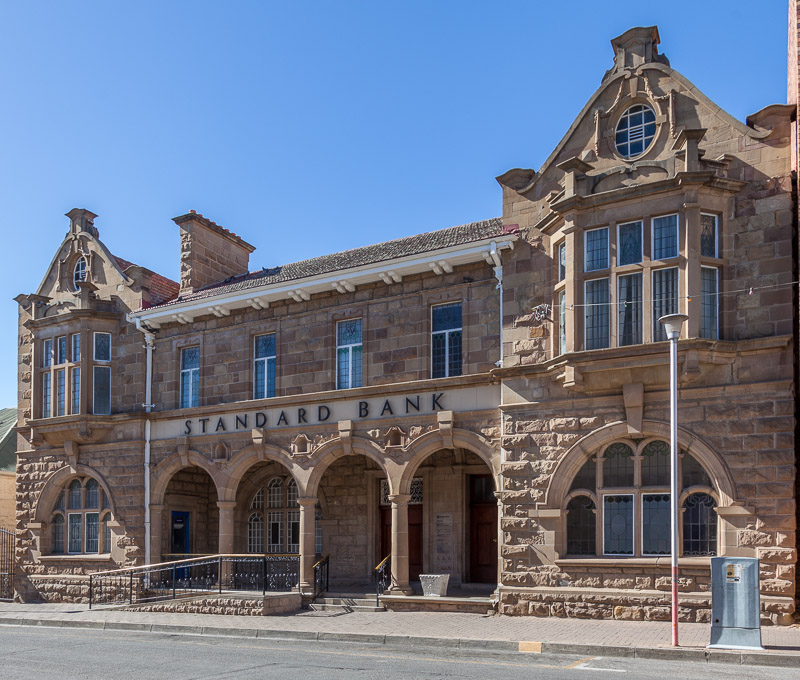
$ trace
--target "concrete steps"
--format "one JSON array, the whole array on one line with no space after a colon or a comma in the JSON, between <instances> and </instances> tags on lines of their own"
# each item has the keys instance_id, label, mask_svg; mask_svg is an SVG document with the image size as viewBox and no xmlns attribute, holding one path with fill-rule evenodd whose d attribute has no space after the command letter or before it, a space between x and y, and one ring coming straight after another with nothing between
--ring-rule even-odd
<instances>
[{"instance_id":1,"label":"concrete steps","mask_svg":"<svg viewBox=\"0 0 800 680\"><path fill-rule=\"evenodd\" d=\"M353 597L344 595L331 595L324 597L318 598L317 601L309 604L309 608L315 611L347 613L352 612L382 612L387 610L384 606L376 606L376 600L374 596L370 597L366 597L363 595Z\"/></svg>"}]
</instances>

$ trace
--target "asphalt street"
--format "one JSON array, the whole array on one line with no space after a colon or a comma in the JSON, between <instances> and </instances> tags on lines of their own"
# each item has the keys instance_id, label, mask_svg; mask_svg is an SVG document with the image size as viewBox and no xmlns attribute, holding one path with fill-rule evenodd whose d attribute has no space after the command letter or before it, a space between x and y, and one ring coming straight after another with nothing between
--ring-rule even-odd
<instances>
[{"instance_id":1,"label":"asphalt street","mask_svg":"<svg viewBox=\"0 0 800 680\"><path fill-rule=\"evenodd\" d=\"M3 627L0 631L0 677L4 680L40 680L44 678L95 680L159 679L178 680L198 680L210 678L263 679L267 678L336 680L354 678L369 680L461 678L471 680L525 680L544 678L586 680L619 676L631 680L665 678L739 680L767 678L779 680L799 677L797 669L637 659L492 653L430 648L400 649L343 643L297 642L203 636L26 627Z\"/></svg>"}]
</instances>

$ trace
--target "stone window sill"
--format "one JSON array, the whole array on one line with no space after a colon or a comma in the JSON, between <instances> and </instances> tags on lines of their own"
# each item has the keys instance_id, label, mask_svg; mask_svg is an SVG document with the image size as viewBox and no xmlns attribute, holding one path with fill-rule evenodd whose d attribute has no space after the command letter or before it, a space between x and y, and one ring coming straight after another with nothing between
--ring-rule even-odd
<instances>
[{"instance_id":1,"label":"stone window sill","mask_svg":"<svg viewBox=\"0 0 800 680\"><path fill-rule=\"evenodd\" d=\"M570 567L582 566L591 567L599 566L603 567L614 566L622 567L629 566L643 566L668 568L672 566L670 555L656 557L633 557L629 558L611 557L569 557L556 559L555 564L559 566ZM705 567L710 568L710 557L680 557L679 562L679 567Z\"/></svg>"},{"instance_id":2,"label":"stone window sill","mask_svg":"<svg viewBox=\"0 0 800 680\"><path fill-rule=\"evenodd\" d=\"M53 555L43 555L39 557L39 561L43 562L58 561L73 561L108 562L112 559L110 553L104 554L75 554Z\"/></svg>"}]
</instances>

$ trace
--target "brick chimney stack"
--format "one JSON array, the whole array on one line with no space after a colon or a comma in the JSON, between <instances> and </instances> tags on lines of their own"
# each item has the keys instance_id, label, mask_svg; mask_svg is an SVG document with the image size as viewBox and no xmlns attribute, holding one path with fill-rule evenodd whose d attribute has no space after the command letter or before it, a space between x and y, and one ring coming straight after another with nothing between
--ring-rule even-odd
<instances>
[{"instance_id":1,"label":"brick chimney stack","mask_svg":"<svg viewBox=\"0 0 800 680\"><path fill-rule=\"evenodd\" d=\"M230 277L242 275L249 272L249 256L256 248L233 233L193 211L172 219L180 228L181 251L180 280L180 294L184 294L224 280Z\"/></svg>"}]
</instances>

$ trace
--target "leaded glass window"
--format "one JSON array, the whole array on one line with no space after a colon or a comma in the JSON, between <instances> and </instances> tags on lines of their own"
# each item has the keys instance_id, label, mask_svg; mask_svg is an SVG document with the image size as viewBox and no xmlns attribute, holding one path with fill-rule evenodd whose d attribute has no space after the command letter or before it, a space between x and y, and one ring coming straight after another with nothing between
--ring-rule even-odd
<instances>
[{"instance_id":1,"label":"leaded glass window","mask_svg":"<svg viewBox=\"0 0 800 680\"><path fill-rule=\"evenodd\" d=\"M585 349L589 350L605 348L609 347L609 279L605 278L585 282Z\"/></svg>"},{"instance_id":2,"label":"leaded glass window","mask_svg":"<svg viewBox=\"0 0 800 680\"><path fill-rule=\"evenodd\" d=\"M589 497L581 495L571 499L567 507L567 555L594 555L596 551L596 512L594 503Z\"/></svg>"},{"instance_id":3,"label":"leaded glass window","mask_svg":"<svg viewBox=\"0 0 800 680\"><path fill-rule=\"evenodd\" d=\"M186 408L195 407L199 405L200 348L195 346L181 349L181 356L180 389L180 408Z\"/></svg>"},{"instance_id":4,"label":"leaded glass window","mask_svg":"<svg viewBox=\"0 0 800 680\"><path fill-rule=\"evenodd\" d=\"M603 496L603 552L607 555L632 555L634 548L633 521L634 509L634 494L617 494Z\"/></svg>"},{"instance_id":5,"label":"leaded glass window","mask_svg":"<svg viewBox=\"0 0 800 680\"><path fill-rule=\"evenodd\" d=\"M717 518L715 510L716 503L711 495L704 493L696 493L688 496L684 502L683 507L682 525L683 533L683 555L688 556L717 556Z\"/></svg>"},{"instance_id":6,"label":"leaded glass window","mask_svg":"<svg viewBox=\"0 0 800 680\"><path fill-rule=\"evenodd\" d=\"M103 361L103 362L111 360L111 333L104 333L98 332L94 334L94 361Z\"/></svg>"},{"instance_id":7,"label":"leaded glass window","mask_svg":"<svg viewBox=\"0 0 800 680\"><path fill-rule=\"evenodd\" d=\"M614 443L605 450L603 457L603 487L607 488L632 486L634 481L634 468L633 451L628 445L621 443Z\"/></svg>"},{"instance_id":8,"label":"leaded glass window","mask_svg":"<svg viewBox=\"0 0 800 680\"><path fill-rule=\"evenodd\" d=\"M64 516L60 514L56 514L53 518L51 526L51 553L56 554L62 554L64 551L64 529L65 525Z\"/></svg>"},{"instance_id":9,"label":"leaded glass window","mask_svg":"<svg viewBox=\"0 0 800 680\"><path fill-rule=\"evenodd\" d=\"M86 544L85 553L99 553L99 547L100 531L99 514L96 512L92 513L88 513L85 515L86 537Z\"/></svg>"},{"instance_id":10,"label":"leaded glass window","mask_svg":"<svg viewBox=\"0 0 800 680\"><path fill-rule=\"evenodd\" d=\"M72 362L78 362L81 357L81 335L78 333L71 335L71 342L72 346L71 353L71 358Z\"/></svg>"},{"instance_id":11,"label":"leaded glass window","mask_svg":"<svg viewBox=\"0 0 800 680\"><path fill-rule=\"evenodd\" d=\"M706 257L718 257L718 215L701 213L701 231L700 236L701 256Z\"/></svg>"},{"instance_id":12,"label":"leaded glass window","mask_svg":"<svg viewBox=\"0 0 800 680\"><path fill-rule=\"evenodd\" d=\"M80 367L76 367L71 370L71 414L78 414L80 410L80 374L81 370Z\"/></svg>"},{"instance_id":13,"label":"leaded glass window","mask_svg":"<svg viewBox=\"0 0 800 680\"><path fill-rule=\"evenodd\" d=\"M667 339L664 327L659 321L661 317L678 312L678 268L670 268L652 271L653 320L653 341L662 341Z\"/></svg>"},{"instance_id":14,"label":"leaded glass window","mask_svg":"<svg viewBox=\"0 0 800 680\"><path fill-rule=\"evenodd\" d=\"M665 441L652 441L646 445L642 453L642 484L645 486L670 486L670 447Z\"/></svg>"},{"instance_id":15,"label":"leaded glass window","mask_svg":"<svg viewBox=\"0 0 800 680\"><path fill-rule=\"evenodd\" d=\"M709 475L703 467L694 457L689 454L684 454L681 461L682 473L682 487L687 488L694 486L704 486L711 487L712 485Z\"/></svg>"},{"instance_id":16,"label":"leaded glass window","mask_svg":"<svg viewBox=\"0 0 800 680\"><path fill-rule=\"evenodd\" d=\"M653 109L645 105L637 104L630 107L623 113L618 122L615 131L615 146L618 153L625 158L631 158L641 155L648 149L654 138L656 129L656 118Z\"/></svg>"},{"instance_id":17,"label":"leaded glass window","mask_svg":"<svg viewBox=\"0 0 800 680\"><path fill-rule=\"evenodd\" d=\"M276 338L275 334L256 336L255 341L254 378L254 399L270 398L275 396L276 347Z\"/></svg>"},{"instance_id":18,"label":"leaded glass window","mask_svg":"<svg viewBox=\"0 0 800 680\"><path fill-rule=\"evenodd\" d=\"M43 341L42 346L42 367L47 368L52 365L53 357L53 339L48 339Z\"/></svg>"},{"instance_id":19,"label":"leaded glass window","mask_svg":"<svg viewBox=\"0 0 800 680\"><path fill-rule=\"evenodd\" d=\"M574 479L570 488L570 490L581 489L594 490L596 486L596 461L594 457L590 457L583 465Z\"/></svg>"},{"instance_id":20,"label":"leaded glass window","mask_svg":"<svg viewBox=\"0 0 800 680\"><path fill-rule=\"evenodd\" d=\"M62 416L66 414L66 373L64 369L60 369L55 372L56 378L56 416Z\"/></svg>"},{"instance_id":21,"label":"leaded glass window","mask_svg":"<svg viewBox=\"0 0 800 680\"><path fill-rule=\"evenodd\" d=\"M641 272L617 277L618 293L618 345L624 346L642 343L643 326L642 321L642 304L643 290L642 286L643 276Z\"/></svg>"},{"instance_id":22,"label":"leaded glass window","mask_svg":"<svg viewBox=\"0 0 800 680\"><path fill-rule=\"evenodd\" d=\"M100 488L98 483L95 479L91 479L86 482L85 497L85 507L89 509L98 509L100 506Z\"/></svg>"},{"instance_id":23,"label":"leaded glass window","mask_svg":"<svg viewBox=\"0 0 800 680\"><path fill-rule=\"evenodd\" d=\"M111 412L110 396L111 380L111 369L107 366L94 366L93 371L94 380L93 383L93 410L94 414L103 415L109 415Z\"/></svg>"},{"instance_id":24,"label":"leaded glass window","mask_svg":"<svg viewBox=\"0 0 800 680\"><path fill-rule=\"evenodd\" d=\"M710 339L718 339L719 298L718 281L718 276L719 272L717 268L709 267L701 267L701 326L700 337Z\"/></svg>"},{"instance_id":25,"label":"leaded glass window","mask_svg":"<svg viewBox=\"0 0 800 680\"><path fill-rule=\"evenodd\" d=\"M431 310L432 327L431 338L432 366L431 374L433 378L459 376L462 372L462 307L460 302L433 306Z\"/></svg>"},{"instance_id":26,"label":"leaded glass window","mask_svg":"<svg viewBox=\"0 0 800 680\"><path fill-rule=\"evenodd\" d=\"M618 243L617 262L618 266L640 263L643 257L643 241L642 237L643 227L642 221L629 222L631 223L620 224L618 228L619 239Z\"/></svg>"},{"instance_id":27,"label":"leaded glass window","mask_svg":"<svg viewBox=\"0 0 800 680\"><path fill-rule=\"evenodd\" d=\"M642 494L642 554L647 555L659 555L670 554L671 544L670 531L671 527L670 516L670 494Z\"/></svg>"},{"instance_id":28,"label":"leaded glass window","mask_svg":"<svg viewBox=\"0 0 800 680\"><path fill-rule=\"evenodd\" d=\"M56 354L56 364L63 364L67 362L67 340L66 336L57 337L56 344L57 349Z\"/></svg>"},{"instance_id":29,"label":"leaded glass window","mask_svg":"<svg viewBox=\"0 0 800 680\"><path fill-rule=\"evenodd\" d=\"M566 277L566 243L560 243L557 249L558 257L558 276L557 281L563 281Z\"/></svg>"},{"instance_id":30,"label":"leaded glass window","mask_svg":"<svg viewBox=\"0 0 800 680\"><path fill-rule=\"evenodd\" d=\"M70 483L69 490L69 496L68 505L69 509L83 509L82 486L80 480L76 479Z\"/></svg>"},{"instance_id":31,"label":"leaded glass window","mask_svg":"<svg viewBox=\"0 0 800 680\"><path fill-rule=\"evenodd\" d=\"M42 418L47 418L51 417L51 406L52 394L51 385L52 375L49 371L42 375Z\"/></svg>"},{"instance_id":32,"label":"leaded glass window","mask_svg":"<svg viewBox=\"0 0 800 680\"><path fill-rule=\"evenodd\" d=\"M585 271L587 272L609 268L609 249L608 228L604 228L594 229L585 232Z\"/></svg>"},{"instance_id":33,"label":"leaded glass window","mask_svg":"<svg viewBox=\"0 0 800 680\"><path fill-rule=\"evenodd\" d=\"M558 351L559 355L566 353L566 295L564 291L560 291L558 294Z\"/></svg>"},{"instance_id":34,"label":"leaded glass window","mask_svg":"<svg viewBox=\"0 0 800 680\"><path fill-rule=\"evenodd\" d=\"M68 514L68 553L81 553L83 549L82 536L83 514L75 513Z\"/></svg>"},{"instance_id":35,"label":"leaded glass window","mask_svg":"<svg viewBox=\"0 0 800 680\"><path fill-rule=\"evenodd\" d=\"M337 389L345 389L358 387L362 386L362 319L356 319L337 322Z\"/></svg>"},{"instance_id":36,"label":"leaded glass window","mask_svg":"<svg viewBox=\"0 0 800 680\"><path fill-rule=\"evenodd\" d=\"M653 219L653 245L652 247L653 253L652 260L660 260L678 257L678 215L668 215Z\"/></svg>"},{"instance_id":37,"label":"leaded glass window","mask_svg":"<svg viewBox=\"0 0 800 680\"><path fill-rule=\"evenodd\" d=\"M54 514L52 519L51 552L58 555L64 552L66 539L66 551L71 554L110 552L111 546L110 512L103 510L109 506L108 499L97 481L92 478L74 478L59 495L54 508ZM65 504L67 508L66 521L64 516Z\"/></svg>"}]
</instances>

